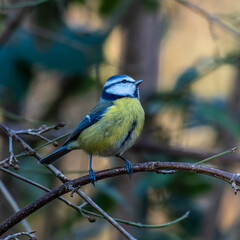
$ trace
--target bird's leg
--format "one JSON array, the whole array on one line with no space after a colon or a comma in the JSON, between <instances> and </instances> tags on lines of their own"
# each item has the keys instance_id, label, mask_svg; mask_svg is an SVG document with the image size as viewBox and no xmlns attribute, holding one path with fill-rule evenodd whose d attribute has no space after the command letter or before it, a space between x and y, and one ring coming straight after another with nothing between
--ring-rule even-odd
<instances>
[{"instance_id":1,"label":"bird's leg","mask_svg":"<svg viewBox=\"0 0 240 240\"><path fill-rule=\"evenodd\" d=\"M131 162L125 158L119 155L117 155L115 156L125 161L125 163L126 169L130 178L131 178L131 176L133 173L133 168Z\"/></svg>"},{"instance_id":2,"label":"bird's leg","mask_svg":"<svg viewBox=\"0 0 240 240\"><path fill-rule=\"evenodd\" d=\"M95 187L96 176L95 178L95 173L92 168L92 155L90 155L90 159L89 170L89 175L90 181Z\"/></svg>"}]
</instances>

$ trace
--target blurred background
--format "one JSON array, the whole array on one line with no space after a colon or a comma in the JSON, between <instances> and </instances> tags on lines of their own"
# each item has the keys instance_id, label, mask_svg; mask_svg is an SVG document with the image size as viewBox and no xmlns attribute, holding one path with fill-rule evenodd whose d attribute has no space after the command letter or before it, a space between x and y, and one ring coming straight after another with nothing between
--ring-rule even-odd
<instances>
[{"instance_id":1,"label":"blurred background","mask_svg":"<svg viewBox=\"0 0 240 240\"><path fill-rule=\"evenodd\" d=\"M239 50L240 28L240 5L238 1L210 0L206 1L194 0L124 0L120 1L102 0L30 0L16 1L0 0L0 121L13 129L24 129L38 127L43 123L48 125L62 121L66 123L66 127L46 134L48 138L52 139L72 131L80 121L97 102L106 79L115 74L126 74L143 81L140 87L142 104L146 113L146 120L143 132L138 142L124 155L133 163L151 161L165 161L196 162L204 158L239 145L240 127L240 59ZM127 175L97 182L96 187L89 185L81 189L112 216L131 221L152 224L159 224L174 220L191 209L190 217L165 229L142 229L126 226L126 229L138 239L184 240L234 240L240 237L239 195L235 196L231 186L221 181L206 176L188 173L179 173L168 175L152 173L139 173L133 175L130 181ZM62 203L56 200L27 218L38 239L105 239L124 239L106 220L99 219L94 223L90 223L78 213ZM59 185L59 181L32 157L20 158L19 170L9 169L51 188ZM0 172L1 178L21 208L43 195L43 191L21 182ZM88 173L89 156L81 151L73 151L54 164L70 178L75 178ZM228 171L240 172L240 158L237 152L220 159L214 159L210 164L214 167ZM120 160L94 157L92 168L96 171L123 165ZM2 194L0 200L0 222L14 212ZM8 156L8 138L1 138L1 160ZM37 138L23 137L33 148L45 143ZM51 144L37 151L44 157L55 149ZM78 197L65 196L78 205L82 203ZM22 231L20 224L7 233ZM23 151L18 144L14 144L16 154ZM64 138L58 144L64 143Z\"/></svg>"}]
</instances>

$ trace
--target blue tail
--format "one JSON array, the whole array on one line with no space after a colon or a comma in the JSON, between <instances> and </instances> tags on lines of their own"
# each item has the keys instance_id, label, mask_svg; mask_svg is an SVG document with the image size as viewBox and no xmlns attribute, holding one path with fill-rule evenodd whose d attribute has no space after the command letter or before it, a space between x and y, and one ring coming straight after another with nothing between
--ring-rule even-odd
<instances>
[{"instance_id":1,"label":"blue tail","mask_svg":"<svg viewBox=\"0 0 240 240\"><path fill-rule=\"evenodd\" d=\"M72 150L67 149L68 145L64 146L60 148L46 157L40 160L39 163L42 164L48 165L50 164L59 158L71 151Z\"/></svg>"}]
</instances>

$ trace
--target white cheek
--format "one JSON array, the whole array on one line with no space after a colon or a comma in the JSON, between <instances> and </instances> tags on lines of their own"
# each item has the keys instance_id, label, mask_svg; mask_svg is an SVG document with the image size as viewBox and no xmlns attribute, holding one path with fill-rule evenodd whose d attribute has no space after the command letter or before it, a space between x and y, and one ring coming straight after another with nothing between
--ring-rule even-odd
<instances>
[{"instance_id":1,"label":"white cheek","mask_svg":"<svg viewBox=\"0 0 240 240\"><path fill-rule=\"evenodd\" d=\"M121 95L131 95L131 97L134 93L135 89L135 85L131 84L117 84L107 89L106 88L106 92L110 94Z\"/></svg>"}]
</instances>

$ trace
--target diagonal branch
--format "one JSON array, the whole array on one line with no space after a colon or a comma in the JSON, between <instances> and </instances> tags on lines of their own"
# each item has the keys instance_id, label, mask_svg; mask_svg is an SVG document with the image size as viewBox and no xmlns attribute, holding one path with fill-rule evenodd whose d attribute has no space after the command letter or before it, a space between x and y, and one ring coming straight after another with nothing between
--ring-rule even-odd
<instances>
[{"instance_id":1,"label":"diagonal branch","mask_svg":"<svg viewBox=\"0 0 240 240\"><path fill-rule=\"evenodd\" d=\"M0 178L0 190L5 197L9 204L12 208L15 211L13 212L18 212L20 209L17 203L13 197L4 184L1 180ZM22 222L23 225L26 230L26 231L31 232L33 232L30 226L26 220L25 218ZM35 236L33 233L31 237L35 237Z\"/></svg>"},{"instance_id":2,"label":"diagonal branch","mask_svg":"<svg viewBox=\"0 0 240 240\"><path fill-rule=\"evenodd\" d=\"M137 240L134 238L123 228L111 217L104 211L90 198L82 191L81 190L77 190L78 194L90 205L94 207L105 219L109 219L111 221L110 223L116 228L128 239L133 240Z\"/></svg>"},{"instance_id":3,"label":"diagonal branch","mask_svg":"<svg viewBox=\"0 0 240 240\"><path fill-rule=\"evenodd\" d=\"M60 200L70 207L78 211L83 217L87 218L89 222L95 222L95 218L93 216L100 218L104 218L103 215L98 214L94 212L89 211L83 208L89 203L87 201L83 203L83 204L79 206L72 203L66 199L61 196L57 198ZM112 218L116 221L120 223L123 223L127 225L134 226L140 228L163 228L167 226L169 226L178 222L181 221L189 216L190 212L191 211L187 211L185 214L178 218L170 222L164 223L165 224L149 225L141 223L132 222L125 220L116 218ZM46 192L50 192L52 190L48 188L31 180L11 171L0 166L0 170L20 180L30 184ZM94 201L93 204L95 204Z\"/></svg>"},{"instance_id":4,"label":"diagonal branch","mask_svg":"<svg viewBox=\"0 0 240 240\"><path fill-rule=\"evenodd\" d=\"M28 152L28 155L34 156L35 158L39 160L42 159L41 155L39 154L30 146L20 137L17 135L16 131L13 130L4 125L5 124L0 123L0 129L2 129L9 138L9 139L11 138L17 141L22 146L24 150ZM57 169L52 165L48 165L50 166L46 166L51 172L63 182L70 180L65 176ZM49 130L53 129L53 128L57 130L59 128L64 126L64 123L61 122L56 125L56 126L46 128ZM5 164L7 165L3 167L8 167L9 165L9 160L12 158L8 158L0 162L0 166L1 165ZM18 168L14 162L14 165L12 165L16 168ZM46 130L42 130L45 131L46 133ZM42 129L40 128L39 128L40 130ZM12 150L11 148L10 151ZM13 152L12 154L14 155ZM10 145L9 147L11 147Z\"/></svg>"},{"instance_id":5,"label":"diagonal branch","mask_svg":"<svg viewBox=\"0 0 240 240\"><path fill-rule=\"evenodd\" d=\"M0 37L0 48L4 47L3 46L8 40L16 29L18 28L22 21L29 11L29 8L25 8L23 9L19 9L15 15L15 16L10 19L9 20L6 25L4 30Z\"/></svg>"},{"instance_id":6,"label":"diagonal branch","mask_svg":"<svg viewBox=\"0 0 240 240\"><path fill-rule=\"evenodd\" d=\"M186 158L194 159L199 160L205 159L209 157L220 153L221 151L213 151L209 152L201 150L195 149L185 148L177 146L171 146L167 144L161 143L157 143L149 141L141 140L136 143L131 149L131 151L138 153L136 154L147 152L165 154L170 156L171 157L177 157L178 159L183 157ZM219 156L216 159L220 160L222 162L226 162L230 161L234 163L239 163L240 159L239 155L235 154L236 155L230 155L227 154Z\"/></svg>"},{"instance_id":7,"label":"diagonal branch","mask_svg":"<svg viewBox=\"0 0 240 240\"><path fill-rule=\"evenodd\" d=\"M16 233L12 235L10 235L7 237L1 240L15 240L19 239L17 237L21 236L25 236L29 237L30 240L34 240L38 239L36 237L32 237L32 234L36 232L34 231L30 231L32 232L22 232Z\"/></svg>"},{"instance_id":8,"label":"diagonal branch","mask_svg":"<svg viewBox=\"0 0 240 240\"><path fill-rule=\"evenodd\" d=\"M24 149L30 153L29 155L31 155L40 160L42 157L32 148L21 138L16 134L21 134L24 132L20 131L15 131L10 129L1 123L0 124L0 128L8 135L9 139L13 138L21 144ZM133 240L136 239L132 236L123 228L112 218L97 205L89 198L88 199L88 203L94 208L108 221L118 230L128 239ZM66 183L70 181L72 179L67 178L64 174L52 165L47 165L49 166L46 166L54 175L62 181L62 183ZM86 196L80 189L76 191L80 197L81 196L85 201ZM55 127L54 128L56 129L63 126L65 124L60 123ZM66 200L65 199L61 199L62 194L58 196L62 201ZM40 133L46 132L45 131L44 127L43 129L40 128L43 132ZM73 204L70 205L74 208ZM47 128L50 129L51 127ZM38 131L39 129L35 130ZM33 132L32 129L31 132Z\"/></svg>"},{"instance_id":9,"label":"diagonal branch","mask_svg":"<svg viewBox=\"0 0 240 240\"><path fill-rule=\"evenodd\" d=\"M214 15L209 13L205 10L199 7L199 6L192 2L189 2L185 0L175 0L175 1L184 6L192 10L198 14L202 16L207 19L210 23L214 23L220 27L222 29L230 33L235 37L238 39L240 38L240 32L232 28L220 20Z\"/></svg>"},{"instance_id":10,"label":"diagonal branch","mask_svg":"<svg viewBox=\"0 0 240 240\"><path fill-rule=\"evenodd\" d=\"M147 162L133 165L133 172L150 172L163 173L162 170L174 170L191 172L203 174L211 176L225 181L233 185L235 191L237 191L240 184L240 178L238 174L236 174L205 166L192 164L188 163L168 162ZM59 186L35 201L29 204L19 211L11 216L0 224L0 235L4 233L19 222L45 205L62 195L72 191L73 188L76 188L90 183L89 176L85 176L69 181ZM120 175L127 174L126 167L118 167L120 168L115 168L98 172L96 174L96 179L100 180Z\"/></svg>"}]
</instances>

